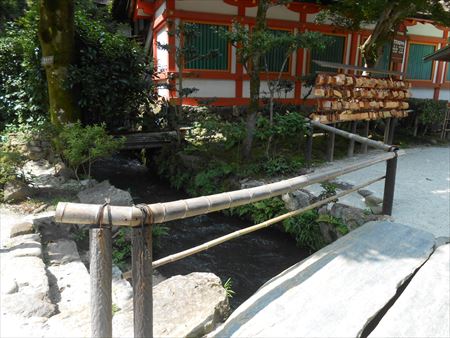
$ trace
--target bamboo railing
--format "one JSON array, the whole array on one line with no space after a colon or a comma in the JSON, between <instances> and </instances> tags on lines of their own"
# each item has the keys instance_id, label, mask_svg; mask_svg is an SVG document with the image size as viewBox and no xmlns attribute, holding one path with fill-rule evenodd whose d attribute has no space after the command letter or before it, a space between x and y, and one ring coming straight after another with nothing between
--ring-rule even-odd
<instances>
[{"instance_id":1,"label":"bamboo railing","mask_svg":"<svg viewBox=\"0 0 450 338\"><path fill-rule=\"evenodd\" d=\"M94 225L90 230L91 274L91 336L96 337L112 337L111 294L112 245L111 226L123 226L132 227L132 272L127 274L133 278L134 337L153 337L152 284L152 272L154 268L179 260L241 236L259 230L306 211L321 206L385 178L385 185L383 201L383 214L391 215L393 202L397 161L397 156L404 154L398 148L312 121L311 125L359 143L385 151L339 167L335 167L257 187L170 202L127 207L119 206L81 204L58 202L55 218L56 222L62 223ZM369 180L352 188L298 210L292 211L261 223L229 234L181 252L153 261L152 256L152 224L161 223L209 213L252 203L294 191L312 184L330 180L339 176L365 168L387 161L386 175Z\"/></svg>"}]
</instances>

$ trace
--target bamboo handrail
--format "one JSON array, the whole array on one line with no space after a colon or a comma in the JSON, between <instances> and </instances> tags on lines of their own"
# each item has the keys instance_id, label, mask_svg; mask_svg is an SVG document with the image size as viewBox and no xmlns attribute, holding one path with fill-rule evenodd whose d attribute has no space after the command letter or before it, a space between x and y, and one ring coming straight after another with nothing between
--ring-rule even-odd
<instances>
[{"instance_id":1,"label":"bamboo handrail","mask_svg":"<svg viewBox=\"0 0 450 338\"><path fill-rule=\"evenodd\" d=\"M261 186L206 196L170 202L147 205L152 215L144 222L149 223L161 223L200 215L252 203L294 191L309 185L332 179L351 172L368 167L374 164L389 160L403 154L402 151L379 154L339 168L333 168L320 172L316 172ZM55 218L55 222L74 224L97 224L100 205L59 202L57 207ZM137 226L141 224L141 210L135 207L111 206L112 225L119 226ZM109 223L108 212L104 209L103 221L105 225Z\"/></svg>"},{"instance_id":2,"label":"bamboo handrail","mask_svg":"<svg viewBox=\"0 0 450 338\"><path fill-rule=\"evenodd\" d=\"M338 135L348 139L353 140L359 143L367 145L371 147L385 151L393 151L398 150L398 147L386 144L380 141L371 140L371 139L351 133L345 131L328 125L323 124L317 121L311 120L310 122L313 126Z\"/></svg>"},{"instance_id":3,"label":"bamboo handrail","mask_svg":"<svg viewBox=\"0 0 450 338\"><path fill-rule=\"evenodd\" d=\"M354 192L376 182L386 179L384 175L377 178L367 181L352 188L341 192L335 195L316 202L303 208L292 211L255 225L239 230L233 232L189 249L170 255L155 261L152 263L152 267L156 268L179 260L209 249L213 247L228 241L270 226L288 218L298 215L306 211L316 208L333 201L339 198ZM123 273L123 277L127 279L131 277L131 271Z\"/></svg>"}]
</instances>

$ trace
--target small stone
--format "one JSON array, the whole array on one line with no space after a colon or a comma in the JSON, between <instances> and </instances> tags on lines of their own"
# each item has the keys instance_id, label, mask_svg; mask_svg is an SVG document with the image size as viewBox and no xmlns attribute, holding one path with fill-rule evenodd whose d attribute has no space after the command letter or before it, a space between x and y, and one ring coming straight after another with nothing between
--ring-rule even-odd
<instances>
[{"instance_id":1,"label":"small stone","mask_svg":"<svg viewBox=\"0 0 450 338\"><path fill-rule=\"evenodd\" d=\"M34 233L33 221L25 221L13 225L10 232L10 238L22 235Z\"/></svg>"},{"instance_id":2,"label":"small stone","mask_svg":"<svg viewBox=\"0 0 450 338\"><path fill-rule=\"evenodd\" d=\"M265 181L256 180L244 179L239 182L241 186L241 189L253 188L254 187L261 186L267 183L263 182Z\"/></svg>"},{"instance_id":3,"label":"small stone","mask_svg":"<svg viewBox=\"0 0 450 338\"><path fill-rule=\"evenodd\" d=\"M383 203L383 201L382 199L377 197L373 195L368 195L370 196L365 197L365 201L366 205L371 206L377 206Z\"/></svg>"},{"instance_id":4,"label":"small stone","mask_svg":"<svg viewBox=\"0 0 450 338\"><path fill-rule=\"evenodd\" d=\"M354 185L348 182L343 181L339 180L335 179L337 180L333 180L329 182L334 185L335 185L337 189L346 190L353 188Z\"/></svg>"},{"instance_id":5,"label":"small stone","mask_svg":"<svg viewBox=\"0 0 450 338\"><path fill-rule=\"evenodd\" d=\"M358 192L361 196L365 198L371 195L373 195L373 192L369 190L365 189L362 189L358 190Z\"/></svg>"},{"instance_id":6,"label":"small stone","mask_svg":"<svg viewBox=\"0 0 450 338\"><path fill-rule=\"evenodd\" d=\"M312 203L312 202L315 198L315 196L307 191L305 190L296 190L296 191L282 195L282 199L285 203L285 206L287 210L291 211L299 209L307 206Z\"/></svg>"},{"instance_id":7,"label":"small stone","mask_svg":"<svg viewBox=\"0 0 450 338\"><path fill-rule=\"evenodd\" d=\"M382 210L382 206L377 205L373 206L374 205L370 206L370 208L373 214L377 215L381 215L383 213Z\"/></svg>"}]
</instances>

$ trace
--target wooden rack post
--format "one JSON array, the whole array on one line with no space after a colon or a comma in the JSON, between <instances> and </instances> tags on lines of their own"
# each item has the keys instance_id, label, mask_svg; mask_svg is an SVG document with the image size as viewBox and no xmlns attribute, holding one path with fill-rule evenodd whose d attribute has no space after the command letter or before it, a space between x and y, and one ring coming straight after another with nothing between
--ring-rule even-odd
<instances>
[{"instance_id":1,"label":"wooden rack post","mask_svg":"<svg viewBox=\"0 0 450 338\"><path fill-rule=\"evenodd\" d=\"M153 307L152 284L152 276L153 272L152 265L152 225L133 227L132 244L132 267L133 289L133 303L134 325L134 338L153 338Z\"/></svg>"},{"instance_id":2,"label":"wooden rack post","mask_svg":"<svg viewBox=\"0 0 450 338\"><path fill-rule=\"evenodd\" d=\"M307 137L306 145L305 150L305 160L307 169L310 169L312 164L312 156L313 136L314 128L315 127L311 126L311 130L308 132Z\"/></svg>"},{"instance_id":3,"label":"wooden rack post","mask_svg":"<svg viewBox=\"0 0 450 338\"><path fill-rule=\"evenodd\" d=\"M327 135L327 150L326 159L328 162L332 162L334 158L335 139L335 134L333 131L329 131ZM336 126L335 122L333 125L332 123L333 128L337 127Z\"/></svg>"},{"instance_id":4,"label":"wooden rack post","mask_svg":"<svg viewBox=\"0 0 450 338\"><path fill-rule=\"evenodd\" d=\"M91 307L91 336L97 338L112 337L112 239L110 227L103 227L99 228L94 228L90 230L90 275Z\"/></svg>"},{"instance_id":5,"label":"wooden rack post","mask_svg":"<svg viewBox=\"0 0 450 338\"><path fill-rule=\"evenodd\" d=\"M351 157L355 154L354 153L355 140L351 139L349 143L348 151L347 155L350 157ZM351 132L352 134L356 134L357 130L357 126L358 122L357 121L353 121L351 124Z\"/></svg>"},{"instance_id":6,"label":"wooden rack post","mask_svg":"<svg viewBox=\"0 0 450 338\"><path fill-rule=\"evenodd\" d=\"M363 134L362 136L366 138L368 138L370 129L370 121L366 121L364 127ZM368 149L368 147L367 143L362 143L361 146L361 153L366 154Z\"/></svg>"}]
</instances>

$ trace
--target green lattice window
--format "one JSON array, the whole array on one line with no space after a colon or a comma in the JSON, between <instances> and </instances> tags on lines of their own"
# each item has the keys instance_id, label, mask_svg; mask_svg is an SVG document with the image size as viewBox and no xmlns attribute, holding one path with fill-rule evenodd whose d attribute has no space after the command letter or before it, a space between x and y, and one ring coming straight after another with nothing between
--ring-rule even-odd
<instances>
[{"instance_id":1,"label":"green lattice window","mask_svg":"<svg viewBox=\"0 0 450 338\"><path fill-rule=\"evenodd\" d=\"M265 69L267 63L267 70L270 72L280 72L288 50L288 46L285 47L279 47L275 48L269 52L263 57L262 62L262 68ZM282 30L269 30L275 35L291 34L289 33L291 32ZM289 57L283 68L282 72L289 72L290 57Z\"/></svg>"},{"instance_id":2,"label":"green lattice window","mask_svg":"<svg viewBox=\"0 0 450 338\"><path fill-rule=\"evenodd\" d=\"M346 40L344 36L328 36L331 40L329 44L328 43L324 50L312 49L310 53L311 56L310 73L314 74L317 71L329 71L332 69L328 68L321 67L312 62L312 60L328 61L329 62L344 63L344 59L345 43Z\"/></svg>"},{"instance_id":3,"label":"green lattice window","mask_svg":"<svg viewBox=\"0 0 450 338\"><path fill-rule=\"evenodd\" d=\"M409 79L422 80L432 80L433 61L423 61L424 57L434 52L436 47L432 45L427 45L421 44L411 43L409 47L409 54L407 66L407 76Z\"/></svg>"},{"instance_id":4,"label":"green lattice window","mask_svg":"<svg viewBox=\"0 0 450 338\"><path fill-rule=\"evenodd\" d=\"M189 45L194 52L193 59L197 55L212 55L208 57L199 58L186 62L186 68L190 69L213 70L227 70L229 65L228 63L229 45L226 37L219 33L224 26L217 25L193 23L196 33L186 37L184 43ZM211 51L215 51L214 55L211 54Z\"/></svg>"}]
</instances>

